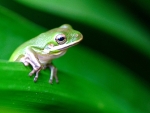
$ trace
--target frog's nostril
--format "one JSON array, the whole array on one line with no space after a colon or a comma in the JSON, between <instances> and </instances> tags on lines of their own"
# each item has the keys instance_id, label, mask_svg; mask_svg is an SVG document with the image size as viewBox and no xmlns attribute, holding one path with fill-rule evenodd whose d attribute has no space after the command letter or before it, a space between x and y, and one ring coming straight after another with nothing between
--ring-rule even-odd
<instances>
[{"instance_id":1,"label":"frog's nostril","mask_svg":"<svg viewBox=\"0 0 150 113\"><path fill-rule=\"evenodd\" d=\"M78 40L82 40L83 37L82 34L74 34L72 41L73 42Z\"/></svg>"}]
</instances>

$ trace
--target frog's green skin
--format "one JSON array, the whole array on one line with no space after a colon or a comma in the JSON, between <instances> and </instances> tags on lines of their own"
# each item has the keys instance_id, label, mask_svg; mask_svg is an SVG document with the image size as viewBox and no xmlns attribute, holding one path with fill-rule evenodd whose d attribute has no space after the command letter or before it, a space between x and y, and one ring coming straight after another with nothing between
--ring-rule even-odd
<instances>
[{"instance_id":1,"label":"frog's green skin","mask_svg":"<svg viewBox=\"0 0 150 113\"><path fill-rule=\"evenodd\" d=\"M19 62L23 62L25 66L28 66L30 64L33 68L33 69L29 74L30 76L36 73L36 75L34 79L34 81L37 81L40 70L45 68L48 67L51 69L51 74L49 82L52 83L53 79L54 76L56 80L56 82L58 82L58 78L56 73L57 71L57 69L51 64L52 59L57 58L65 54L66 50L70 47L80 42L83 38L82 34L78 31L74 30L70 25L66 24L65 24L57 28L55 28L39 35L36 37L24 43L16 49L10 58L9 61L14 62L14 61Z\"/></svg>"}]
</instances>

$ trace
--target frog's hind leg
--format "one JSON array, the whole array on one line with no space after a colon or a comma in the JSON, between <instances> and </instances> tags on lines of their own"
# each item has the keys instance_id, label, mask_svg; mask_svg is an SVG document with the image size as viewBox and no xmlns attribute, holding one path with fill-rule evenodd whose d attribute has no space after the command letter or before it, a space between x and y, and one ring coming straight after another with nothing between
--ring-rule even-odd
<instances>
[{"instance_id":1,"label":"frog's hind leg","mask_svg":"<svg viewBox=\"0 0 150 113\"><path fill-rule=\"evenodd\" d=\"M49 64L48 67L49 67L51 71L50 80L49 78L49 83L52 84L53 82L53 78L55 78L57 84L59 81L57 75L57 69L53 64Z\"/></svg>"}]
</instances>

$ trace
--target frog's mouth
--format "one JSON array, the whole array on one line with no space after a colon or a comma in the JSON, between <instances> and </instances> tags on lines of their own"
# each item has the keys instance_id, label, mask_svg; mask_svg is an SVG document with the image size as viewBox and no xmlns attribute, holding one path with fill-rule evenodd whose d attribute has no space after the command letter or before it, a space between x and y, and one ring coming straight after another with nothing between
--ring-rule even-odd
<instances>
[{"instance_id":1,"label":"frog's mouth","mask_svg":"<svg viewBox=\"0 0 150 113\"><path fill-rule=\"evenodd\" d=\"M58 45L60 46L55 46L49 50L52 52L59 50L62 51L60 50L64 50L68 49L68 48L73 46L79 43L82 39L82 38L79 40L75 41L68 44Z\"/></svg>"}]
</instances>

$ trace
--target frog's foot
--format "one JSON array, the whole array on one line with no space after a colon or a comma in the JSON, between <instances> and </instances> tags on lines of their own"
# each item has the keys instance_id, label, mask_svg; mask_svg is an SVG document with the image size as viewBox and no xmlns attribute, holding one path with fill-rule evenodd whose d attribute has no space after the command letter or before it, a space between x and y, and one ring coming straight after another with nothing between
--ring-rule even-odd
<instances>
[{"instance_id":1,"label":"frog's foot","mask_svg":"<svg viewBox=\"0 0 150 113\"><path fill-rule=\"evenodd\" d=\"M39 73L41 69L40 69L36 71L36 76L34 77L34 81L35 83L38 79Z\"/></svg>"},{"instance_id":2,"label":"frog's foot","mask_svg":"<svg viewBox=\"0 0 150 113\"><path fill-rule=\"evenodd\" d=\"M30 63L32 65L33 69L29 74L29 76L32 76L35 72L36 74L34 78L34 82L36 82L38 79L39 73L41 70L42 69L41 66L34 65Z\"/></svg>"},{"instance_id":3,"label":"frog's foot","mask_svg":"<svg viewBox=\"0 0 150 113\"><path fill-rule=\"evenodd\" d=\"M35 73L37 73L40 69L41 71L41 67L39 66L32 66L33 70L29 73L29 76L31 76Z\"/></svg>"},{"instance_id":4,"label":"frog's foot","mask_svg":"<svg viewBox=\"0 0 150 113\"><path fill-rule=\"evenodd\" d=\"M55 67L51 64L50 66L49 64L49 67L51 71L50 80L49 78L49 83L52 84L53 83L53 79L55 76L56 82L57 84L59 81L57 75L57 68Z\"/></svg>"}]
</instances>

